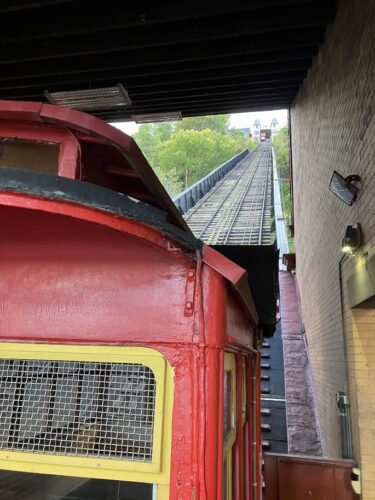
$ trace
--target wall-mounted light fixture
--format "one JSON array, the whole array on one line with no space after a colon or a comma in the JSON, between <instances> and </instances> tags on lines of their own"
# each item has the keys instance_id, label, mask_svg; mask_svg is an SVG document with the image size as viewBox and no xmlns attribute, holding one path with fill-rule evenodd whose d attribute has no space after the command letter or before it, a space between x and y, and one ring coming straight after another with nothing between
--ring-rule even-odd
<instances>
[{"instance_id":1,"label":"wall-mounted light fixture","mask_svg":"<svg viewBox=\"0 0 375 500\"><path fill-rule=\"evenodd\" d=\"M355 225L351 226L347 226L344 238L343 239L341 249L343 253L349 254L353 254L353 252L361 246L362 240L362 236L361 227L359 223Z\"/></svg>"},{"instance_id":2,"label":"wall-mounted light fixture","mask_svg":"<svg viewBox=\"0 0 375 500\"><path fill-rule=\"evenodd\" d=\"M350 175L346 177L341 176L337 171L334 171L330 181L329 188L332 193L333 193L343 201L350 206L353 205L356 200L358 191L358 187L352 184L361 180L360 176L356 175Z\"/></svg>"}]
</instances>

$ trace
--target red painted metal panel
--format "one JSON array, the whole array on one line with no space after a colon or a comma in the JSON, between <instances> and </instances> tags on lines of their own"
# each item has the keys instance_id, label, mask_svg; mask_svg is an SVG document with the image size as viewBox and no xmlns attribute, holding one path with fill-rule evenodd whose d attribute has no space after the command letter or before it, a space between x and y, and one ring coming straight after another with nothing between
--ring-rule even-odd
<instances>
[{"instance_id":1,"label":"red painted metal panel","mask_svg":"<svg viewBox=\"0 0 375 500\"><path fill-rule=\"evenodd\" d=\"M220 498L218 492L218 488L221 483L220 476L222 472L222 430L223 426L222 417L222 412L217 410L223 405L222 394L220 390L222 376L221 378L223 359L222 352L219 348L209 347L206 353L207 371L206 375L207 385L207 421L210 425L206 425L206 445L207 453L205 454L206 482L207 498Z\"/></svg>"},{"instance_id":2,"label":"red painted metal panel","mask_svg":"<svg viewBox=\"0 0 375 500\"><path fill-rule=\"evenodd\" d=\"M247 274L246 270L242 268L219 252L204 244L203 251L203 262L224 276L233 287L234 292L237 294L237 298L243 303L245 307L249 312L249 317L258 324L258 315L253 302L247 280Z\"/></svg>"},{"instance_id":3,"label":"red painted metal panel","mask_svg":"<svg viewBox=\"0 0 375 500\"><path fill-rule=\"evenodd\" d=\"M43 119L40 115L40 111L43 104L34 102L10 101L0 101L0 119L11 120L18 120L23 121L23 120L39 122L43 122Z\"/></svg>"},{"instance_id":4,"label":"red painted metal panel","mask_svg":"<svg viewBox=\"0 0 375 500\"><path fill-rule=\"evenodd\" d=\"M217 271L228 279L234 286L238 283L243 279L246 274L245 270L209 246L205 245L203 252L203 261L213 269Z\"/></svg>"},{"instance_id":5,"label":"red painted metal panel","mask_svg":"<svg viewBox=\"0 0 375 500\"><path fill-rule=\"evenodd\" d=\"M206 344L223 348L226 341L226 310L225 305L227 298L226 281L220 274L214 271L207 266L203 265L201 280L203 307L205 322L204 336L200 340Z\"/></svg>"},{"instance_id":6,"label":"red painted metal panel","mask_svg":"<svg viewBox=\"0 0 375 500\"><path fill-rule=\"evenodd\" d=\"M159 246L167 250L173 245L172 238L166 238L156 229L151 226L143 224L133 220L122 218L98 209L98 210L71 202L65 200L57 201L33 196L26 193L0 192L0 206L5 206L22 208L55 214L63 215L84 221L91 222L117 230L137 237ZM176 247L177 252L179 247Z\"/></svg>"},{"instance_id":7,"label":"red painted metal panel","mask_svg":"<svg viewBox=\"0 0 375 500\"><path fill-rule=\"evenodd\" d=\"M256 329L256 325L245 317L239 304L231 290L229 290L226 306L227 328L227 343L236 344L249 348L253 347Z\"/></svg>"},{"instance_id":8,"label":"red painted metal panel","mask_svg":"<svg viewBox=\"0 0 375 500\"><path fill-rule=\"evenodd\" d=\"M157 347L174 369L174 382L175 388L173 414L173 422L170 489L170 499L187 499L191 500L193 492L197 491L199 483L197 464L196 442L194 438L202 423L195 405L195 389L198 382L194 366L196 354L190 347L182 345L167 346L161 345ZM204 498L196 494L197 499Z\"/></svg>"},{"instance_id":9,"label":"red painted metal panel","mask_svg":"<svg viewBox=\"0 0 375 500\"><path fill-rule=\"evenodd\" d=\"M222 276L207 266L203 266L202 273L202 293L204 321L204 327L201 331L201 336L197 341L206 344L206 406L207 410L205 428L205 451L203 461L206 470L205 475L206 493L204 498L221 498L223 453L223 413L221 409L223 405L223 386L224 350L226 331L226 310L225 306L226 296L226 283Z\"/></svg>"},{"instance_id":10,"label":"red painted metal panel","mask_svg":"<svg viewBox=\"0 0 375 500\"><path fill-rule=\"evenodd\" d=\"M2 318L1 323L1 337L15 340L26 339L44 341L89 342L109 342L113 343L191 341L193 330L193 320L184 316L185 300L185 283L193 261L176 252L169 252L140 240L102 226L63 216L22 209L2 207L0 211L2 234L0 249ZM145 299L147 303L147 314L145 314Z\"/></svg>"},{"instance_id":11,"label":"red painted metal panel","mask_svg":"<svg viewBox=\"0 0 375 500\"><path fill-rule=\"evenodd\" d=\"M3 193L0 202L28 207L1 206L2 237L0 248L1 302L1 335L3 340L137 344L155 347L164 354L175 370L175 391L173 421L171 485L170 498L190 499L193 493L197 499L221 498L223 422L222 418L223 354L227 336L227 281L209 266L203 266L201 275L199 259L195 273L194 314L190 317L185 314L187 280L195 261L195 254L187 255L174 246L170 247L165 237L157 231L138 223L125 220L84 207ZM249 321L233 301L233 324L249 325ZM59 213L47 213L47 209L52 210Z\"/></svg>"},{"instance_id":12,"label":"red painted metal panel","mask_svg":"<svg viewBox=\"0 0 375 500\"><path fill-rule=\"evenodd\" d=\"M265 454L265 500L300 500L304 499L319 500L352 500L359 499L359 496L355 494L351 486L351 471L355 464L352 460L329 459L315 457L269 454Z\"/></svg>"},{"instance_id":13,"label":"red painted metal panel","mask_svg":"<svg viewBox=\"0 0 375 500\"><path fill-rule=\"evenodd\" d=\"M243 456L243 445L244 447L243 438L242 411L242 357L239 351L236 355L236 382L237 380L236 389L236 440L234 448L234 458L233 462L234 468L233 474L234 492L234 498L237 500L243 500L243 469L244 465Z\"/></svg>"}]
</instances>

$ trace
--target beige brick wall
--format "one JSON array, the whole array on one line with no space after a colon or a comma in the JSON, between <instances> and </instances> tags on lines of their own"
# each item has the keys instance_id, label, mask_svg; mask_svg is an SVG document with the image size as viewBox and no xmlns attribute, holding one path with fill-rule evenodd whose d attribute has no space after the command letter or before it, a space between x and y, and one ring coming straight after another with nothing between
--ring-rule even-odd
<instances>
[{"instance_id":1,"label":"beige brick wall","mask_svg":"<svg viewBox=\"0 0 375 500\"><path fill-rule=\"evenodd\" d=\"M375 1L343 0L339 2L336 22L328 28L326 39L291 110L295 219L295 243L297 258L297 277L301 298L303 318L308 342L323 440L324 453L328 456L340 456L341 447L338 416L335 401L335 392L344 389L344 362L339 290L338 264L341 257L340 246L347 225L360 222L363 230L365 249L375 245L375 44ZM350 309L347 303L345 282L359 264L358 257L344 260L343 269L345 311L350 378L355 457L363 469L364 499L375 499L375 310ZM344 175L358 174L364 179L361 193L353 208L346 205L327 190L334 168Z\"/></svg>"}]
</instances>

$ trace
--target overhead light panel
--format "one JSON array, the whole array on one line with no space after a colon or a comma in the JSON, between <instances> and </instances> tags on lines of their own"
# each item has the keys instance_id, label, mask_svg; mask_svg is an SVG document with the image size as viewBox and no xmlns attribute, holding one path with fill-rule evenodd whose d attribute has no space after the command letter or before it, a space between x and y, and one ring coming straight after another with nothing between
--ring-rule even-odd
<instances>
[{"instance_id":1,"label":"overhead light panel","mask_svg":"<svg viewBox=\"0 0 375 500\"><path fill-rule=\"evenodd\" d=\"M45 96L51 104L64 106L70 108L82 111L92 111L127 107L133 105L127 92L121 84L115 85L117 86L83 90L52 92L45 91Z\"/></svg>"},{"instance_id":2,"label":"overhead light panel","mask_svg":"<svg viewBox=\"0 0 375 500\"><path fill-rule=\"evenodd\" d=\"M160 113L144 114L132 115L132 119L138 124L145 123L166 122L182 120L181 112L170 112L166 113Z\"/></svg>"}]
</instances>

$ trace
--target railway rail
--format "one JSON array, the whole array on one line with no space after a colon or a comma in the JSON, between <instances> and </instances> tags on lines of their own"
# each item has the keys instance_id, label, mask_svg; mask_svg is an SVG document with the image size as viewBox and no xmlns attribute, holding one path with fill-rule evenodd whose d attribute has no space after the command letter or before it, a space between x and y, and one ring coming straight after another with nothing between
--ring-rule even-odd
<instances>
[{"instance_id":1,"label":"railway rail","mask_svg":"<svg viewBox=\"0 0 375 500\"><path fill-rule=\"evenodd\" d=\"M245 157L192 208L183 216L196 237L202 239L205 243L215 245L267 245L272 243L273 236L271 227L273 206L272 199L272 150L270 141L265 141Z\"/></svg>"}]
</instances>

